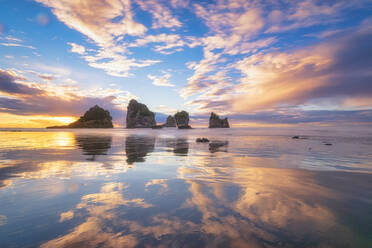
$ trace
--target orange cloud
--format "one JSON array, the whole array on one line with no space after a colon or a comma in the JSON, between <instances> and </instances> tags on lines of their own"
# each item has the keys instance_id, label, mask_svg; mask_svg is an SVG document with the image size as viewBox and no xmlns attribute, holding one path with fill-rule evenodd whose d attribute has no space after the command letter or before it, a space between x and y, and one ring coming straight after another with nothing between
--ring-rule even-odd
<instances>
[{"instance_id":1,"label":"orange cloud","mask_svg":"<svg viewBox=\"0 0 372 248\"><path fill-rule=\"evenodd\" d=\"M136 97L129 92L111 88L88 90L81 90L73 84L59 84L48 82L47 84L43 83L32 82L19 73L0 69L0 126L7 127L44 127L57 124L66 124L66 122L73 120L84 113L84 111L97 104L104 108L109 109L113 117L123 123L124 113L123 107L129 100Z\"/></svg>"}]
</instances>

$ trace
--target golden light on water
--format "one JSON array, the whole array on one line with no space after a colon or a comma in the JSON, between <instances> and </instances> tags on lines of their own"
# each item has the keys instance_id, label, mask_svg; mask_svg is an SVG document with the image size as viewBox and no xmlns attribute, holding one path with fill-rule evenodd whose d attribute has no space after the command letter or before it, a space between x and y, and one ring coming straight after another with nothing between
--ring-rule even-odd
<instances>
[{"instance_id":1,"label":"golden light on water","mask_svg":"<svg viewBox=\"0 0 372 248\"><path fill-rule=\"evenodd\" d=\"M22 136L19 135L18 132L1 132L2 140L7 140L7 142L3 142L0 144L0 148L5 149L12 149L16 147L21 147L25 149L42 149L52 147L55 149L64 149L73 147L75 144L75 137L73 133L67 132L22 132Z\"/></svg>"}]
</instances>

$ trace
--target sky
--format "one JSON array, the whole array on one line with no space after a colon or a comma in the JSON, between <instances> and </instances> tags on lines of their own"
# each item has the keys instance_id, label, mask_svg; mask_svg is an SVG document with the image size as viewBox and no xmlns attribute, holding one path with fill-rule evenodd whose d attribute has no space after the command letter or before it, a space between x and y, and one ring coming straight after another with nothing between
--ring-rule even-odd
<instances>
[{"instance_id":1,"label":"sky","mask_svg":"<svg viewBox=\"0 0 372 248\"><path fill-rule=\"evenodd\" d=\"M372 0L302 0L231 0L227 1L181 0L158 1L152 0L0 0L0 127L43 127L70 123L96 104L110 111L116 127L125 126L126 107L130 99L136 99L157 113L157 121L163 121L166 115L185 109L191 116L191 126L206 126L211 111L228 117L233 126L283 126L306 125L330 126L344 124L355 126L372 125Z\"/></svg>"}]
</instances>

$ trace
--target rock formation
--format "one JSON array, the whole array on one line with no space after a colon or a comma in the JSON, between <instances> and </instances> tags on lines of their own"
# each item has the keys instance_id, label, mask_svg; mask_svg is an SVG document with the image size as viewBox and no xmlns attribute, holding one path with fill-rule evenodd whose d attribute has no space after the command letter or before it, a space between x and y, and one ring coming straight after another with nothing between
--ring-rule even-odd
<instances>
[{"instance_id":1,"label":"rock formation","mask_svg":"<svg viewBox=\"0 0 372 248\"><path fill-rule=\"evenodd\" d=\"M182 112L177 112L175 115L175 120L178 128L181 129L189 129L192 127L188 125L189 121L189 114L185 111L180 111Z\"/></svg>"},{"instance_id":2,"label":"rock formation","mask_svg":"<svg viewBox=\"0 0 372 248\"><path fill-rule=\"evenodd\" d=\"M197 138L196 141L198 143L208 143L209 141L209 139L207 138L202 137L204 138Z\"/></svg>"},{"instance_id":3,"label":"rock formation","mask_svg":"<svg viewBox=\"0 0 372 248\"><path fill-rule=\"evenodd\" d=\"M228 122L228 118L221 119L218 115L212 112L209 121L209 128L228 128L230 127Z\"/></svg>"},{"instance_id":4,"label":"rock formation","mask_svg":"<svg viewBox=\"0 0 372 248\"><path fill-rule=\"evenodd\" d=\"M149 110L145 104L140 103L133 99L129 102L129 104L127 108L126 127L129 128L150 128L154 126L156 126L155 115L154 113Z\"/></svg>"},{"instance_id":5,"label":"rock formation","mask_svg":"<svg viewBox=\"0 0 372 248\"><path fill-rule=\"evenodd\" d=\"M176 121L174 117L170 115L167 117L166 123L163 125L166 127L176 127Z\"/></svg>"},{"instance_id":6,"label":"rock formation","mask_svg":"<svg viewBox=\"0 0 372 248\"><path fill-rule=\"evenodd\" d=\"M66 126L59 126L47 127L50 128L113 128L112 119L111 115L110 115L109 111L105 110L101 108L97 105L95 105L95 106L91 108L82 116L77 121L70 124Z\"/></svg>"}]
</instances>

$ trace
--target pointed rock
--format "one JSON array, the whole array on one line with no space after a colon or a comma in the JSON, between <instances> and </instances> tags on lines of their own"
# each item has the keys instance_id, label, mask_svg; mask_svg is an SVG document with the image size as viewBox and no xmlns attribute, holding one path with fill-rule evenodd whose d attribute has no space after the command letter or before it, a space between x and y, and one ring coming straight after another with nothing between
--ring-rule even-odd
<instances>
[{"instance_id":1,"label":"pointed rock","mask_svg":"<svg viewBox=\"0 0 372 248\"><path fill-rule=\"evenodd\" d=\"M178 112L175 114L175 118L177 126L180 129L189 129L192 127L188 125L189 121L189 116L188 112L184 111L180 111L182 112Z\"/></svg>"},{"instance_id":2,"label":"pointed rock","mask_svg":"<svg viewBox=\"0 0 372 248\"><path fill-rule=\"evenodd\" d=\"M167 117L167 118L166 122L164 126L167 127L176 127L176 121L174 117L170 115Z\"/></svg>"},{"instance_id":3,"label":"pointed rock","mask_svg":"<svg viewBox=\"0 0 372 248\"><path fill-rule=\"evenodd\" d=\"M228 118L221 119L218 115L213 112L212 111L209 121L209 128L227 128L231 127L229 125Z\"/></svg>"},{"instance_id":4,"label":"pointed rock","mask_svg":"<svg viewBox=\"0 0 372 248\"><path fill-rule=\"evenodd\" d=\"M133 99L129 102L127 109L126 126L128 128L150 128L154 126L156 126L155 115L154 113L149 110L145 104L140 103Z\"/></svg>"},{"instance_id":5,"label":"pointed rock","mask_svg":"<svg viewBox=\"0 0 372 248\"><path fill-rule=\"evenodd\" d=\"M50 128L113 128L112 119L111 115L110 115L109 111L105 110L101 108L97 105L95 105L95 106L89 109L84 115L80 117L78 121L72 123L66 126L59 126L47 127Z\"/></svg>"}]
</instances>

